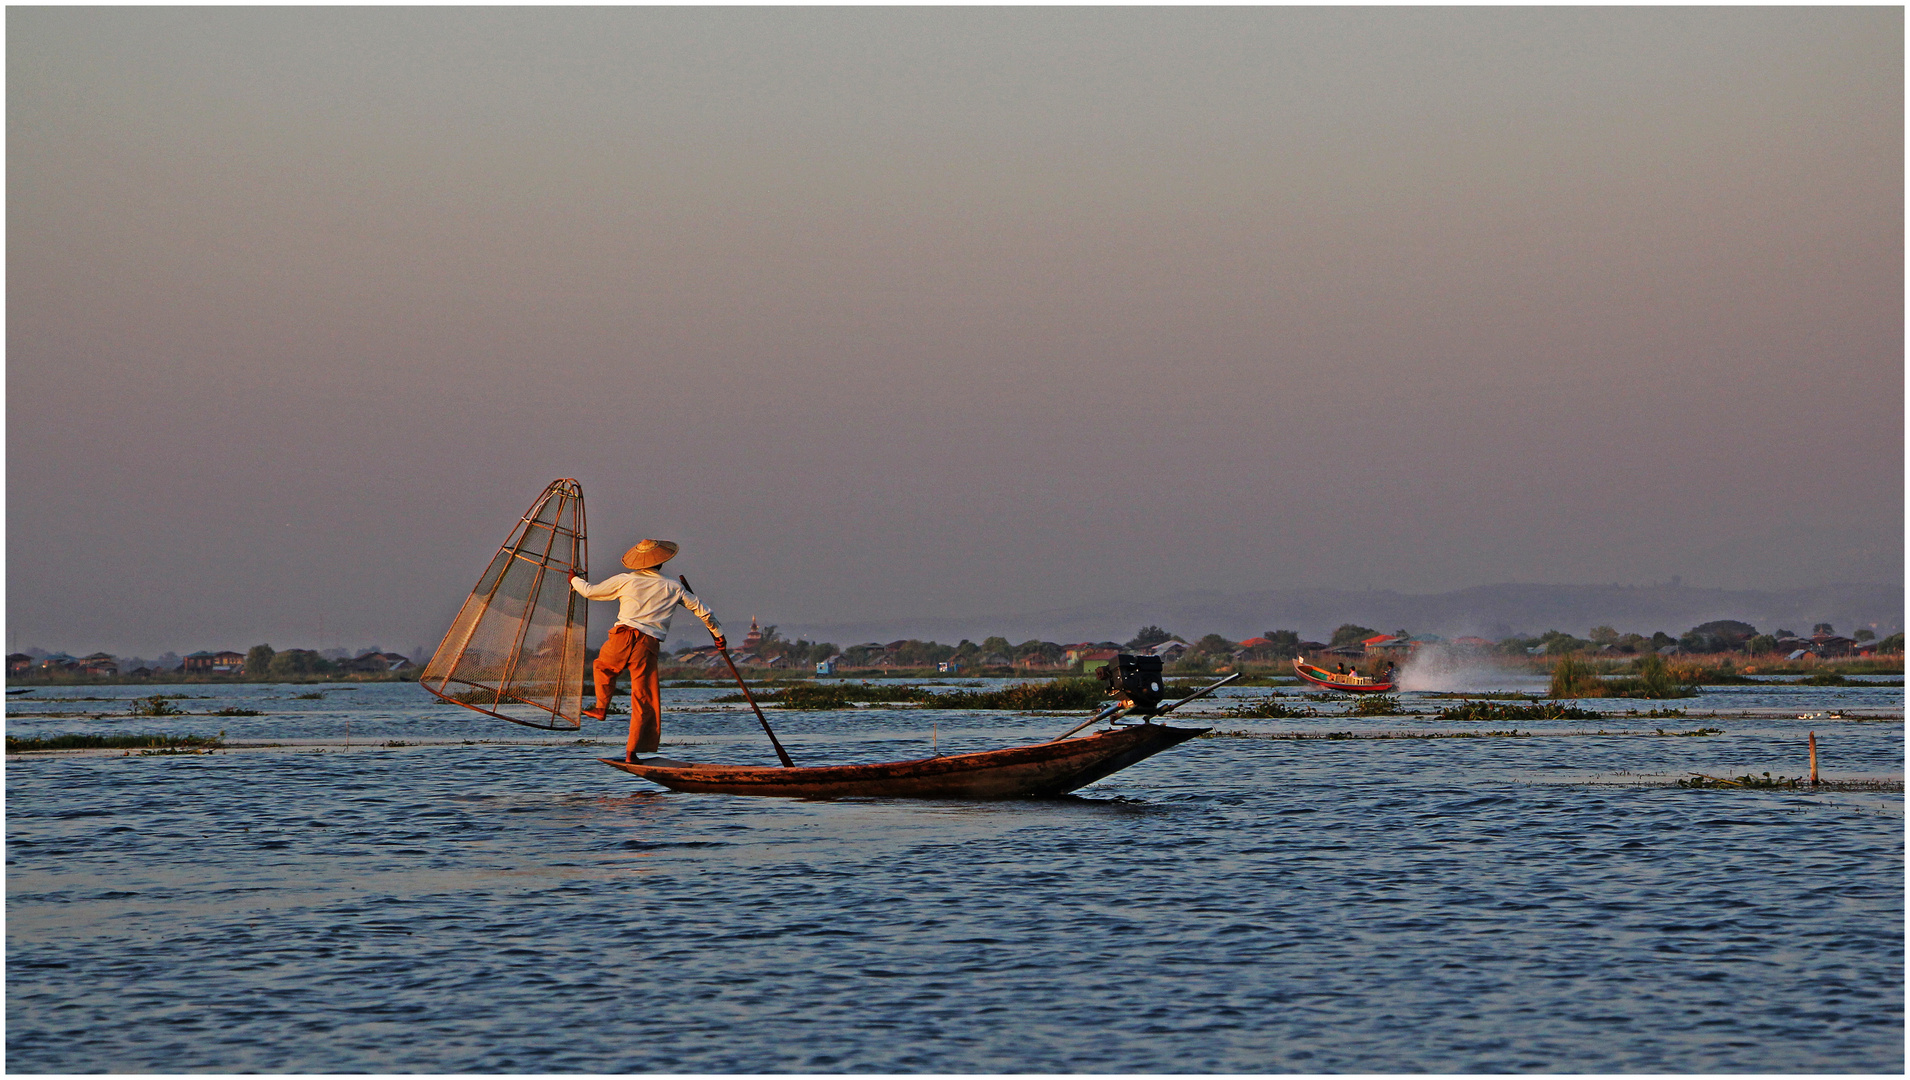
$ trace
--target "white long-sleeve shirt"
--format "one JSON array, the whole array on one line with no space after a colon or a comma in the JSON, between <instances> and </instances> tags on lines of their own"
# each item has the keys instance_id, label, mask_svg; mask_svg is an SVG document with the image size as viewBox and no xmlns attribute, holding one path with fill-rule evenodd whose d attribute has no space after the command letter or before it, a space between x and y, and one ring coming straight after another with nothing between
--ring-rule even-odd
<instances>
[{"instance_id":1,"label":"white long-sleeve shirt","mask_svg":"<svg viewBox=\"0 0 1910 1080\"><path fill-rule=\"evenodd\" d=\"M619 600L618 625L626 625L661 642L666 639L675 607L680 604L699 617L714 637L720 634L720 627L710 610L678 582L667 579L654 569L622 573L594 585L581 578L570 579L573 589L588 600Z\"/></svg>"}]
</instances>

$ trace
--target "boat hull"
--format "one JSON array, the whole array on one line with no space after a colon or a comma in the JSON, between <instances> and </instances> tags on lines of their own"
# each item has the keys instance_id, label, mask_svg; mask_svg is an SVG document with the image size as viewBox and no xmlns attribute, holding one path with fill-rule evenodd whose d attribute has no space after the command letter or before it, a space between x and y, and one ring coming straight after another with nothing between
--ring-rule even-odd
<instances>
[{"instance_id":1,"label":"boat hull","mask_svg":"<svg viewBox=\"0 0 1910 1080\"><path fill-rule=\"evenodd\" d=\"M1395 683L1391 681L1379 681L1364 683L1351 683L1335 680L1332 672L1328 672L1321 668L1296 661L1294 666L1297 675L1308 683L1336 691L1356 694L1385 692L1394 689Z\"/></svg>"},{"instance_id":2,"label":"boat hull","mask_svg":"<svg viewBox=\"0 0 1910 1080\"><path fill-rule=\"evenodd\" d=\"M654 759L649 763L600 759L613 767L676 791L809 798L1029 799L1061 796L1205 732L1206 728L1179 728L1156 724L1139 724L1077 739L899 762L791 768L679 763Z\"/></svg>"}]
</instances>

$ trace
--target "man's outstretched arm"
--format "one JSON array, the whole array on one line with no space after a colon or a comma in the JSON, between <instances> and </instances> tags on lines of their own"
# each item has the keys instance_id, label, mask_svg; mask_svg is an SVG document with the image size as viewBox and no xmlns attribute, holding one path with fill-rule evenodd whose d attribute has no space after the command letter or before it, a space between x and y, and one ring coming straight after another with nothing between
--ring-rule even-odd
<instances>
[{"instance_id":1,"label":"man's outstretched arm","mask_svg":"<svg viewBox=\"0 0 1910 1080\"><path fill-rule=\"evenodd\" d=\"M726 640L711 610L698 599L693 592L686 589L679 594L679 602L701 620L712 635L715 645L720 649L726 649Z\"/></svg>"},{"instance_id":2,"label":"man's outstretched arm","mask_svg":"<svg viewBox=\"0 0 1910 1080\"><path fill-rule=\"evenodd\" d=\"M573 569L569 572L569 583L574 591L590 600L605 600L617 598L620 584L612 584L618 580L614 577L592 586L577 570Z\"/></svg>"}]
</instances>

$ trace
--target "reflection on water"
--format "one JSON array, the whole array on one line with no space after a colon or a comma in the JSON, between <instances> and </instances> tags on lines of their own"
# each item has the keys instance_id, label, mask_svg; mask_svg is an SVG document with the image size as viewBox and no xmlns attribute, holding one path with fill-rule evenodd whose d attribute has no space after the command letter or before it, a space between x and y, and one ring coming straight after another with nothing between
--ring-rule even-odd
<instances>
[{"instance_id":1,"label":"reflection on water","mask_svg":"<svg viewBox=\"0 0 1910 1080\"><path fill-rule=\"evenodd\" d=\"M245 702L268 716L89 720L16 716L65 706L11 704L10 734L81 730L216 732L255 741L339 738L348 720L358 743L197 756L83 756L8 765L8 1066L15 1071L1502 1071L1899 1071L1903 1064L1903 827L1901 795L1686 791L1661 785L1681 772L1803 771L1805 732L1816 731L1827 774L1902 775L1902 724L1731 717L1702 739L1630 734L1420 741L1195 740L1090 787L1075 799L1044 803L814 802L663 793L589 759L601 748L458 716L411 686L368 686L298 701L286 687L187 689L192 712ZM1066 717L994 717L888 709L771 716L799 760L868 760L926 746L932 722L946 751L1028 740L1066 730ZM672 754L761 763L770 757L749 714L716 711L671 717ZM1901 708L1902 690L1781 687L1781 709ZM1339 720L1222 723L1269 732L1349 729ZM1420 716L1356 722L1386 731L1442 726ZM1572 782L1623 775L1659 781L1643 788ZM464 738L529 738L527 745L460 745ZM1652 731L1661 721L1614 721L1607 729ZM453 745L384 747L427 737Z\"/></svg>"}]
</instances>

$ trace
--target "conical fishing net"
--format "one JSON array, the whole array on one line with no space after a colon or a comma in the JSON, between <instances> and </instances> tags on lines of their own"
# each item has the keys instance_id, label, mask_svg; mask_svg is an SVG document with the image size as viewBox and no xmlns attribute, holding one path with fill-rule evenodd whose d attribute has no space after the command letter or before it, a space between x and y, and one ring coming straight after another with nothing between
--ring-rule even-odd
<instances>
[{"instance_id":1,"label":"conical fishing net","mask_svg":"<svg viewBox=\"0 0 1910 1080\"><path fill-rule=\"evenodd\" d=\"M420 678L423 687L447 701L514 723L549 729L581 728L587 602L569 586L568 570L587 568L585 517L580 485L570 478L552 482L516 526L467 599Z\"/></svg>"}]
</instances>

